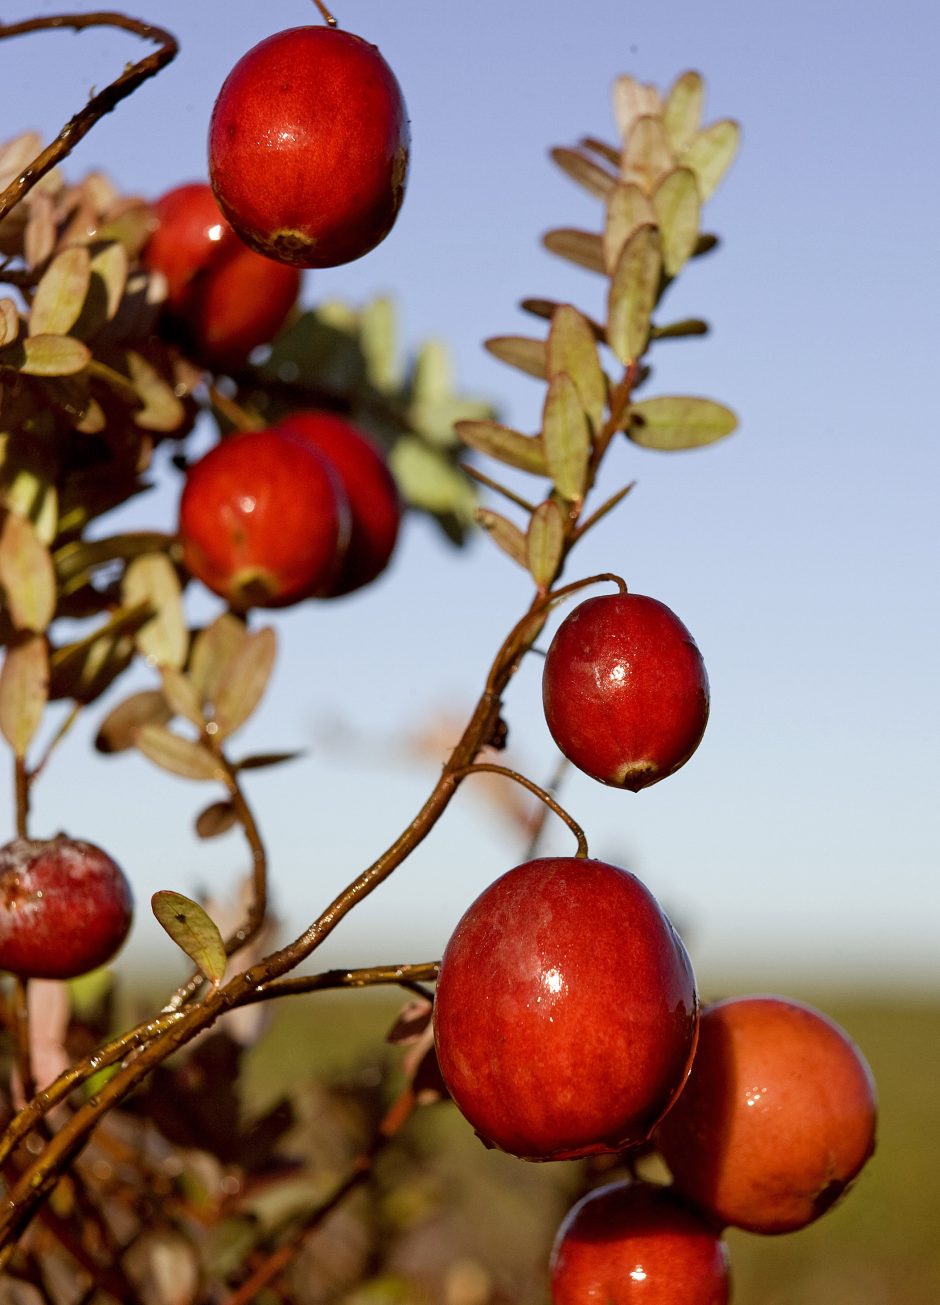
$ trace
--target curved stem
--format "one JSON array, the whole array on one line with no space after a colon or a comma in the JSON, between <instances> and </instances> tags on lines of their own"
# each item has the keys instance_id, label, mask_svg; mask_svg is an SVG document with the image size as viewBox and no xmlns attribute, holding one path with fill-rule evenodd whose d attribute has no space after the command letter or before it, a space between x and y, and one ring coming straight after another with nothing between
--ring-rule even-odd
<instances>
[{"instance_id":1,"label":"curved stem","mask_svg":"<svg viewBox=\"0 0 940 1305\"><path fill-rule=\"evenodd\" d=\"M512 769L498 764L477 762L465 768L460 774L460 778L473 773L494 773L510 778L536 796L545 806L556 814L569 828L574 835L578 844L577 857L582 858L589 856L587 840L583 829L565 809L544 789L531 780Z\"/></svg>"},{"instance_id":2,"label":"curved stem","mask_svg":"<svg viewBox=\"0 0 940 1305\"><path fill-rule=\"evenodd\" d=\"M42 31L66 28L78 31L90 27L107 26L120 28L159 45L159 50L126 68L112 83L91 97L86 105L65 124L55 141L40 152L0 194L0 220L25 196L40 179L61 162L100 119L174 58L178 52L178 45L174 37L162 28L115 12L103 11L89 14L63 14L0 25L0 39Z\"/></svg>"}]
</instances>

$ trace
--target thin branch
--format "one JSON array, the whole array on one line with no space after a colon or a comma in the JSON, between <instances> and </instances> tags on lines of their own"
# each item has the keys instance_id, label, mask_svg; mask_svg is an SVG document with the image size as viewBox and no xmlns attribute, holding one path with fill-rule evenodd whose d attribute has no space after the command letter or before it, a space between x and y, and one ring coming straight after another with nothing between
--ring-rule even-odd
<instances>
[{"instance_id":1,"label":"thin branch","mask_svg":"<svg viewBox=\"0 0 940 1305\"><path fill-rule=\"evenodd\" d=\"M65 159L75 146L103 116L110 112L140 85L172 61L178 52L177 40L162 28L115 12L104 11L88 14L63 14L0 25L0 39L43 31L67 28L77 31L100 26L117 27L159 45L158 50L126 68L112 83L90 98L87 104L64 125L56 139L25 167L0 195L0 220L23 198L42 177Z\"/></svg>"}]
</instances>

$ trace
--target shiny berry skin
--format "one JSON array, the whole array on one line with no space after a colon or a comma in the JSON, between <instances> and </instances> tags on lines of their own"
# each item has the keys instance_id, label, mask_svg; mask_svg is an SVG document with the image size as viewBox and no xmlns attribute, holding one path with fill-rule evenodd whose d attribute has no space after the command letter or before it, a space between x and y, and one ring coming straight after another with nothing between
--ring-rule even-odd
<instances>
[{"instance_id":1,"label":"shiny berry skin","mask_svg":"<svg viewBox=\"0 0 940 1305\"><path fill-rule=\"evenodd\" d=\"M547 857L527 862L507 872L480 895L463 916L444 951L434 1006L435 1044L443 1078L456 1104L486 1143L531 1160L565 1159L620 1150L644 1141L683 1085L697 1037L697 996L691 966L682 942L648 889L630 872L600 861L573 857Z\"/></svg>"},{"instance_id":2,"label":"shiny berry skin","mask_svg":"<svg viewBox=\"0 0 940 1305\"><path fill-rule=\"evenodd\" d=\"M573 1207L558 1230L551 1256L551 1296L553 1305L725 1305L731 1297L727 1250L716 1229L671 1189L642 1182L616 1182L589 1193Z\"/></svg>"},{"instance_id":3,"label":"shiny berry skin","mask_svg":"<svg viewBox=\"0 0 940 1305\"><path fill-rule=\"evenodd\" d=\"M558 629L547 653L543 673L543 703L547 725L559 749L580 769L604 784L638 791L674 773L689 759L703 736L709 709L709 688L705 665L690 633L670 609L657 600L640 595L618 594L587 599L571 612Z\"/></svg>"},{"instance_id":4,"label":"shiny berry skin","mask_svg":"<svg viewBox=\"0 0 940 1305\"><path fill-rule=\"evenodd\" d=\"M698 1048L687 1086L656 1137L678 1189L717 1221L760 1233L782 1233L801 1228L828 1210L859 1172L875 1148L876 1094L870 1071L858 1048L837 1025L813 1008L775 996L747 996L720 1002L703 1011Z\"/></svg>"},{"instance_id":5,"label":"shiny berry skin","mask_svg":"<svg viewBox=\"0 0 940 1305\"><path fill-rule=\"evenodd\" d=\"M241 433L223 440L189 469L180 504L179 532L186 569L237 609L287 606L330 585L341 563L349 532L349 508L335 472L313 449L269 429Z\"/></svg>"},{"instance_id":6,"label":"shiny berry skin","mask_svg":"<svg viewBox=\"0 0 940 1305\"><path fill-rule=\"evenodd\" d=\"M403 198L409 151L409 129L404 101L396 79L376 47L351 33L319 25L284 30L258 43L236 64L221 88L212 114L208 144L210 181L222 209L245 243L268 257L300 267L331 267L357 259L376 246L390 232Z\"/></svg>"},{"instance_id":7,"label":"shiny berry skin","mask_svg":"<svg viewBox=\"0 0 940 1305\"><path fill-rule=\"evenodd\" d=\"M278 430L309 444L328 461L338 476L349 503L351 516L351 533L342 568L329 590L329 597L346 594L373 581L388 565L397 539L401 517L401 505L396 484L378 447L365 435L346 420L328 412L308 411L293 414L277 425Z\"/></svg>"},{"instance_id":8,"label":"shiny berry skin","mask_svg":"<svg viewBox=\"0 0 940 1305\"><path fill-rule=\"evenodd\" d=\"M50 840L17 839L0 848L0 968L23 978L68 979L87 973L111 960L123 943L131 925L133 904L130 886L118 864L100 848L90 843L60 836Z\"/></svg>"},{"instance_id":9,"label":"shiny berry skin","mask_svg":"<svg viewBox=\"0 0 940 1305\"><path fill-rule=\"evenodd\" d=\"M297 269L274 263L244 246L221 212L208 183L188 183L166 193L153 205L157 225L142 255L147 268L163 274L167 283L167 326L193 358L217 368L241 364L254 348L273 339L291 311L299 294L301 274Z\"/></svg>"}]
</instances>

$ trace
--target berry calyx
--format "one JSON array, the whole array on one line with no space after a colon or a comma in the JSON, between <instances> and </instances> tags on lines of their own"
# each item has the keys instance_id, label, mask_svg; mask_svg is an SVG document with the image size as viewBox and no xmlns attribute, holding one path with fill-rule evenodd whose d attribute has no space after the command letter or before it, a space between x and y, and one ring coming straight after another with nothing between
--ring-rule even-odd
<instances>
[{"instance_id":1,"label":"berry calyx","mask_svg":"<svg viewBox=\"0 0 940 1305\"><path fill-rule=\"evenodd\" d=\"M558 747L578 768L604 784L638 791L674 773L688 760L700 742L709 714L709 686L703 659L690 633L670 608L653 598L626 593L589 598L570 613L557 630L546 657L543 674L543 703L547 725Z\"/></svg>"},{"instance_id":2,"label":"berry calyx","mask_svg":"<svg viewBox=\"0 0 940 1305\"><path fill-rule=\"evenodd\" d=\"M357 259L377 245L390 232L403 198L409 151L408 121L402 94L392 71L375 46L348 32L312 26L287 29L260 42L235 65L223 84L213 110L208 143L210 181L221 208L246 244L268 257L300 267L330 267Z\"/></svg>"},{"instance_id":3,"label":"berry calyx","mask_svg":"<svg viewBox=\"0 0 940 1305\"><path fill-rule=\"evenodd\" d=\"M615 1182L590 1193L573 1207L557 1232L551 1256L551 1292L553 1305L696 1305L724 1305L731 1298L727 1250L717 1231L702 1215L682 1201L672 1189L643 1182Z\"/></svg>"},{"instance_id":4,"label":"berry calyx","mask_svg":"<svg viewBox=\"0 0 940 1305\"><path fill-rule=\"evenodd\" d=\"M274 338L296 302L300 286L300 271L283 265L275 265L244 245L225 218L207 183L187 183L164 194L153 206L157 225L142 255L148 270L160 272L167 282L166 320L170 333L198 360L216 368L240 365L254 348Z\"/></svg>"},{"instance_id":5,"label":"berry calyx","mask_svg":"<svg viewBox=\"0 0 940 1305\"><path fill-rule=\"evenodd\" d=\"M122 870L108 854L91 843L60 836L50 840L17 839L0 848L0 967L22 978L69 979L87 973L111 960L123 943L131 925L133 904L130 886Z\"/></svg>"},{"instance_id":6,"label":"berry calyx","mask_svg":"<svg viewBox=\"0 0 940 1305\"><path fill-rule=\"evenodd\" d=\"M314 450L271 429L241 433L223 440L189 469L180 504L179 532L186 569L236 609L285 606L329 587L340 567L349 532L349 509L339 481L329 465Z\"/></svg>"},{"instance_id":7,"label":"berry calyx","mask_svg":"<svg viewBox=\"0 0 940 1305\"><path fill-rule=\"evenodd\" d=\"M373 581L388 565L397 540L401 516L401 504L396 484L380 450L369 438L349 422L329 412L307 411L293 414L276 426L281 433L300 439L319 452L336 472L349 503L351 518L350 538L340 571L328 591L329 597L346 594Z\"/></svg>"},{"instance_id":8,"label":"berry calyx","mask_svg":"<svg viewBox=\"0 0 940 1305\"><path fill-rule=\"evenodd\" d=\"M760 1233L782 1233L801 1228L823 1214L852 1182L874 1150L876 1114L875 1090L870 1070L857 1047L833 1021L807 1005L773 996L746 996L719 1002L703 1011L698 1046L688 1083L656 1137L679 1190L718 1222Z\"/></svg>"},{"instance_id":9,"label":"berry calyx","mask_svg":"<svg viewBox=\"0 0 940 1305\"><path fill-rule=\"evenodd\" d=\"M481 894L462 917L444 952L435 998L434 1033L441 1073L454 1101L485 1142L526 1159L564 1159L614 1151L644 1142L684 1083L696 1039L697 999L693 972L683 944L651 893L630 872L598 860L551 856L527 862L507 872Z\"/></svg>"}]
</instances>

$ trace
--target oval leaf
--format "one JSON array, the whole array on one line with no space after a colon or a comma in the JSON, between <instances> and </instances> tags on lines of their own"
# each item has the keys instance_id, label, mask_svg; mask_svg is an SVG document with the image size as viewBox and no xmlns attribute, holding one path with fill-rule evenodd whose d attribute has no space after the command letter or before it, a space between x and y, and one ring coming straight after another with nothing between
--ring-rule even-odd
<instances>
[{"instance_id":1,"label":"oval leaf","mask_svg":"<svg viewBox=\"0 0 940 1305\"><path fill-rule=\"evenodd\" d=\"M646 193L651 194L661 178L675 166L675 160L670 149L662 119L651 116L641 116L635 121L627 141L621 168L622 178L625 182L637 184Z\"/></svg>"},{"instance_id":2,"label":"oval leaf","mask_svg":"<svg viewBox=\"0 0 940 1305\"><path fill-rule=\"evenodd\" d=\"M591 450L591 436L587 418L574 382L567 373L561 372L550 381L543 414L543 439L549 471L558 494L570 503L580 500L584 495Z\"/></svg>"},{"instance_id":3,"label":"oval leaf","mask_svg":"<svg viewBox=\"0 0 940 1305\"><path fill-rule=\"evenodd\" d=\"M185 409L172 387L145 358L133 351L128 351L126 358L130 378L142 405L133 415L134 424L144 430L159 432L169 432L178 428L185 419Z\"/></svg>"},{"instance_id":4,"label":"oval leaf","mask_svg":"<svg viewBox=\"0 0 940 1305\"><path fill-rule=\"evenodd\" d=\"M172 714L162 693L158 690L145 690L133 694L113 708L105 717L100 726L95 739L95 746L98 751L107 754L123 751L135 746L139 731L146 724L166 725Z\"/></svg>"},{"instance_id":5,"label":"oval leaf","mask_svg":"<svg viewBox=\"0 0 940 1305\"><path fill-rule=\"evenodd\" d=\"M31 522L13 512L8 512L4 520L0 534L0 580L5 596L5 603L15 628L43 633L53 619L56 603L56 578L51 556Z\"/></svg>"},{"instance_id":6,"label":"oval leaf","mask_svg":"<svg viewBox=\"0 0 940 1305\"><path fill-rule=\"evenodd\" d=\"M0 672L0 730L18 757L23 758L41 722L47 701L49 677L48 651L45 639L40 635L33 635L9 647Z\"/></svg>"},{"instance_id":7,"label":"oval leaf","mask_svg":"<svg viewBox=\"0 0 940 1305\"><path fill-rule=\"evenodd\" d=\"M502 361L538 379L546 379L546 342L535 338L516 336L490 337L484 341L484 347L491 354Z\"/></svg>"},{"instance_id":8,"label":"oval leaf","mask_svg":"<svg viewBox=\"0 0 940 1305\"><path fill-rule=\"evenodd\" d=\"M195 831L200 839L208 839L220 836L237 824L237 817L231 802L223 800L209 805L197 816L195 823Z\"/></svg>"},{"instance_id":9,"label":"oval leaf","mask_svg":"<svg viewBox=\"0 0 940 1305\"><path fill-rule=\"evenodd\" d=\"M237 654L248 635L244 621L230 613L223 613L194 637L189 668L190 677L203 701L214 702L218 685L229 663Z\"/></svg>"},{"instance_id":10,"label":"oval leaf","mask_svg":"<svg viewBox=\"0 0 940 1305\"><path fill-rule=\"evenodd\" d=\"M163 726L155 724L146 724L141 727L136 736L135 745L146 757L166 771L187 779L208 781L224 779L224 771L220 763L207 748L201 744L174 733Z\"/></svg>"},{"instance_id":11,"label":"oval leaf","mask_svg":"<svg viewBox=\"0 0 940 1305\"><path fill-rule=\"evenodd\" d=\"M163 696L171 713L182 717L201 729L206 724L199 693L191 679L178 669L164 666L161 670L161 676Z\"/></svg>"},{"instance_id":12,"label":"oval leaf","mask_svg":"<svg viewBox=\"0 0 940 1305\"><path fill-rule=\"evenodd\" d=\"M491 456L507 465L536 474L547 475L547 468L543 444L538 436L530 437L492 421L461 421L456 423L455 430L461 441L473 449Z\"/></svg>"},{"instance_id":13,"label":"oval leaf","mask_svg":"<svg viewBox=\"0 0 940 1305\"><path fill-rule=\"evenodd\" d=\"M621 75L615 80L613 88L613 105L615 119L622 139L627 140L637 119L644 116L658 116L663 109L659 91L654 85L642 83L628 75Z\"/></svg>"},{"instance_id":14,"label":"oval leaf","mask_svg":"<svg viewBox=\"0 0 940 1305\"><path fill-rule=\"evenodd\" d=\"M731 410L712 400L689 396L663 396L639 402L632 406L627 434L633 442L644 447L665 451L682 450L703 446L724 438L736 429L738 419Z\"/></svg>"},{"instance_id":15,"label":"oval leaf","mask_svg":"<svg viewBox=\"0 0 940 1305\"><path fill-rule=\"evenodd\" d=\"M611 274L614 270L626 243L638 228L644 225L656 225L656 216L649 196L637 185L624 183L617 186L609 197L603 240L606 271Z\"/></svg>"},{"instance_id":16,"label":"oval leaf","mask_svg":"<svg viewBox=\"0 0 940 1305\"><path fill-rule=\"evenodd\" d=\"M15 341L19 333L20 320L15 302L6 296L0 299L0 348Z\"/></svg>"},{"instance_id":17,"label":"oval leaf","mask_svg":"<svg viewBox=\"0 0 940 1305\"><path fill-rule=\"evenodd\" d=\"M611 284L608 302L608 344L623 364L637 360L644 352L650 329L651 315L657 298L661 272L661 249L659 232L654 226L642 226L628 240L620 256Z\"/></svg>"},{"instance_id":18,"label":"oval leaf","mask_svg":"<svg viewBox=\"0 0 940 1305\"><path fill-rule=\"evenodd\" d=\"M122 582L122 592L127 606L148 603L154 615L136 633L136 643L141 654L158 665L178 669L183 665L188 647L188 634L182 608L180 583L173 565L165 555L160 553L148 553L135 558L127 565Z\"/></svg>"},{"instance_id":19,"label":"oval leaf","mask_svg":"<svg viewBox=\"0 0 940 1305\"><path fill-rule=\"evenodd\" d=\"M38 283L30 312L28 329L31 336L66 336L79 317L86 299L91 281L90 256L87 247L76 246L64 250L54 258Z\"/></svg>"},{"instance_id":20,"label":"oval leaf","mask_svg":"<svg viewBox=\"0 0 940 1305\"><path fill-rule=\"evenodd\" d=\"M480 525L503 551L523 568L528 570L528 555L525 535L515 524L500 514L485 508L478 508L477 519Z\"/></svg>"},{"instance_id":21,"label":"oval leaf","mask_svg":"<svg viewBox=\"0 0 940 1305\"><path fill-rule=\"evenodd\" d=\"M15 364L23 374L44 377L52 377L73 375L84 369L91 360L91 352L81 341L68 336L51 334L24 337L15 348L22 350L22 360Z\"/></svg>"},{"instance_id":22,"label":"oval leaf","mask_svg":"<svg viewBox=\"0 0 940 1305\"><path fill-rule=\"evenodd\" d=\"M663 122L671 149L678 156L688 147L700 127L704 100L704 85L702 77L696 71L687 71L678 78L668 94L663 112Z\"/></svg>"},{"instance_id":23,"label":"oval leaf","mask_svg":"<svg viewBox=\"0 0 940 1305\"><path fill-rule=\"evenodd\" d=\"M216 924L199 904L181 894L163 889L152 896L152 908L155 917L171 938L192 961L203 976L217 987L224 977L227 963L224 941Z\"/></svg>"},{"instance_id":24,"label":"oval leaf","mask_svg":"<svg viewBox=\"0 0 940 1305\"><path fill-rule=\"evenodd\" d=\"M602 238L597 234L578 229L565 228L548 231L543 237L543 244L551 252L575 264L601 274L606 272L604 259Z\"/></svg>"},{"instance_id":25,"label":"oval leaf","mask_svg":"<svg viewBox=\"0 0 940 1305\"><path fill-rule=\"evenodd\" d=\"M698 134L680 158L681 165L690 169L696 174L702 199L707 200L715 190L734 158L740 141L740 126L732 120L723 120L712 124Z\"/></svg>"},{"instance_id":26,"label":"oval leaf","mask_svg":"<svg viewBox=\"0 0 940 1305\"><path fill-rule=\"evenodd\" d=\"M600 429L607 401L607 382L599 360L594 330L588 320L572 305L560 305L554 309L548 343L548 366L550 378L566 372L574 382L582 405L596 431Z\"/></svg>"},{"instance_id":27,"label":"oval leaf","mask_svg":"<svg viewBox=\"0 0 940 1305\"><path fill-rule=\"evenodd\" d=\"M661 234L663 263L667 275L674 277L694 252L698 236L700 213L700 198L696 176L690 169L683 167L670 172L658 185L653 196L653 204Z\"/></svg>"},{"instance_id":28,"label":"oval leaf","mask_svg":"<svg viewBox=\"0 0 940 1305\"><path fill-rule=\"evenodd\" d=\"M277 651L277 642L274 630L268 626L248 635L239 651L229 664L218 685L214 702L213 718L217 725L219 738L229 736L249 718L259 704L269 681Z\"/></svg>"},{"instance_id":29,"label":"oval leaf","mask_svg":"<svg viewBox=\"0 0 940 1305\"><path fill-rule=\"evenodd\" d=\"M555 580L562 555L564 540L564 520L561 509L553 499L539 505L532 517L526 537L528 567L539 589L544 592Z\"/></svg>"},{"instance_id":30,"label":"oval leaf","mask_svg":"<svg viewBox=\"0 0 940 1305\"><path fill-rule=\"evenodd\" d=\"M589 157L578 150L559 147L551 150L551 158L562 171L591 194L604 198L616 184L617 178Z\"/></svg>"}]
</instances>

